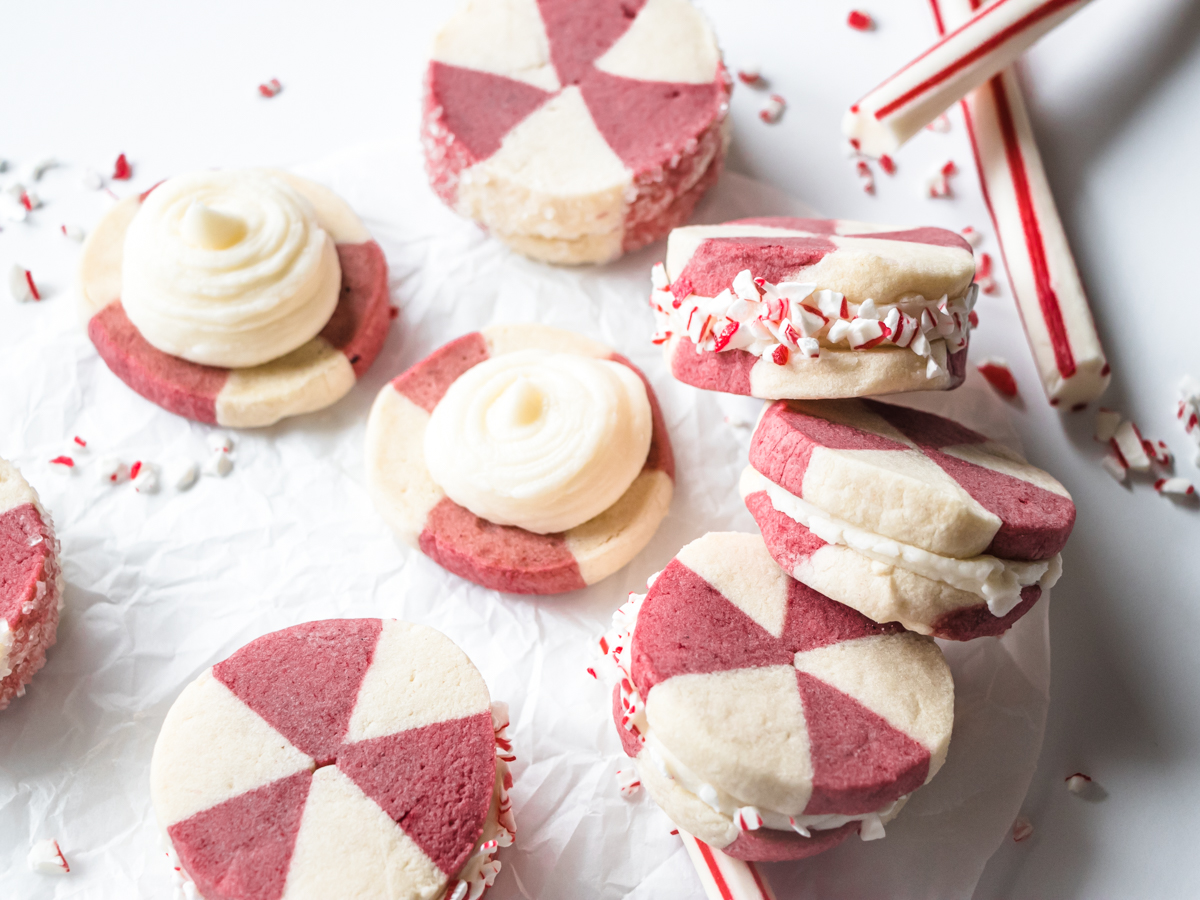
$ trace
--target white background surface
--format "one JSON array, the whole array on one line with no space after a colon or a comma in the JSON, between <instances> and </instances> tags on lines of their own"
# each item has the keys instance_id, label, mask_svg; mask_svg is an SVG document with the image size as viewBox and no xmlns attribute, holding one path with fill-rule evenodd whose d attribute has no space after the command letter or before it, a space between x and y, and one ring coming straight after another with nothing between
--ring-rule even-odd
<instances>
[{"instance_id":1,"label":"white background surface","mask_svg":"<svg viewBox=\"0 0 1200 900\"><path fill-rule=\"evenodd\" d=\"M1068 485L1081 513L1051 609L1053 691L1046 745L1024 809L1037 828L1033 840L1003 847L989 865L976 897L1185 897L1200 890L1200 874L1190 863L1200 832L1200 710L1194 646L1200 594L1200 515L1139 487L1130 494L1099 470L1090 414L1060 417L1043 402L1006 286L998 297L982 299L972 355L1005 355L1013 366L1025 400L1013 417L1029 456ZM22 163L46 153L108 172L117 152L129 153L141 185L192 166L299 163L366 140L415 139L423 51L447 4L341 3L163 5L137 0L119 6L45 1L4 6L5 50L0 56L0 156ZM1194 271L1200 177L1194 153L1200 141L1200 7L1186 0L1097 1L1034 49L1027 64L1035 127L1115 372L1106 403L1134 415L1145 434L1186 448L1173 416L1175 384L1185 371L1200 375ZM935 38L931 17L922 0L896 0L873 9L879 30L861 35L843 25L850 3L826 1L706 0L730 65L756 61L791 105L782 122L769 128L755 118L762 96L741 86L735 93L732 168L776 184L828 214L902 224L972 225L990 234L957 113L951 134L922 134L897 155L898 176L877 176L878 196L864 196L842 151L838 125L843 108ZM68 315L72 245L49 246L30 229L5 223L0 238L0 272L18 259L39 273L55 309L26 309L2 320L18 328L26 314ZM23 410L45 435L85 429L109 378L92 359L98 393L77 391L67 409ZM258 570L252 541L243 556L229 559L261 601L263 622L280 602L278 573ZM952 202L921 199L923 176L949 158L963 167ZM1061 779L1078 768L1096 777L1104 798L1089 803L1066 793ZM326 433L335 464L335 435L366 403L360 399L305 429ZM88 588L98 597L155 561L131 557ZM43 213L89 224L104 206L95 194ZM349 566L339 611L356 590L375 589L369 559ZM101 659L56 660L39 678L81 679ZM222 625L196 622L196 658L221 643ZM102 653L120 671L122 622L112 620ZM307 473L290 468L285 440L276 452L279 476L303 485ZM285 82L285 92L269 102L257 97L255 84L273 76ZM74 366L91 352L85 343L67 346L53 363ZM19 409L26 384L0 383L7 409ZM28 445L0 421L0 455ZM141 527L188 529L182 509ZM113 442L137 436L152 417L123 422ZM152 615L167 615L169 597L138 597ZM45 388L57 368L46 364L25 377ZM392 358L410 361L426 349L406 340ZM87 721L78 721L79 754L105 754L85 741ZM304 534L262 539L317 541L322 525L314 523ZM197 452L202 438L182 429L179 444ZM1182 460L1180 473L1200 481L1196 468ZM24 718L21 729L41 729L41 720ZM113 777L135 762L117 758ZM197 534L196 559L208 552Z\"/></svg>"}]
</instances>

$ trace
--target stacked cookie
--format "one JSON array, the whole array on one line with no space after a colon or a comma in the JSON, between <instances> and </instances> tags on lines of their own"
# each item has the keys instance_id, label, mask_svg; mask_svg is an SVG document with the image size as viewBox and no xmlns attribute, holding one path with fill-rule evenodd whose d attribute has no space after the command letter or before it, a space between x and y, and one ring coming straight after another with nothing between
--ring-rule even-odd
<instances>
[{"instance_id":1,"label":"stacked cookie","mask_svg":"<svg viewBox=\"0 0 1200 900\"><path fill-rule=\"evenodd\" d=\"M690 544L617 614L600 647L618 668L612 711L623 746L652 796L681 829L744 860L798 859L824 851L856 832L865 840L879 838L913 791L931 779L945 759L953 720L953 682L934 637L960 641L1002 634L1047 593L1062 572L1059 554L1074 524L1075 509L1063 485L1000 444L941 416L865 398L904 391L953 389L963 382L975 299L973 254L960 236L938 228L902 229L837 220L760 218L672 231L665 263L654 268L652 301L667 361L675 378L698 387L769 399L754 432L739 490L762 535L710 534Z\"/></svg>"}]
</instances>

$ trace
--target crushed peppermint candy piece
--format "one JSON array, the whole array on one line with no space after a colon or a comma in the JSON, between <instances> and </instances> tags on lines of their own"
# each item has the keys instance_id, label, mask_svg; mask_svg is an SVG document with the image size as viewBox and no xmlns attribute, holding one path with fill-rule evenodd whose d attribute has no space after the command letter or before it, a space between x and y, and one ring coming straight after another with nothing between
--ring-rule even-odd
<instances>
[{"instance_id":1,"label":"crushed peppermint candy piece","mask_svg":"<svg viewBox=\"0 0 1200 900\"><path fill-rule=\"evenodd\" d=\"M132 168L125 154L121 152L115 162L112 177L113 180L129 180L132 176Z\"/></svg>"},{"instance_id":2,"label":"crushed peppermint candy piece","mask_svg":"<svg viewBox=\"0 0 1200 900\"><path fill-rule=\"evenodd\" d=\"M1006 361L998 357L986 358L976 366L982 375L997 392L1010 399L1018 397L1018 388L1014 377Z\"/></svg>"},{"instance_id":3,"label":"crushed peppermint candy piece","mask_svg":"<svg viewBox=\"0 0 1200 900\"><path fill-rule=\"evenodd\" d=\"M1128 468L1123 458L1114 450L1110 450L1101 461L1102 467L1119 483L1123 483L1127 480L1128 472Z\"/></svg>"},{"instance_id":4,"label":"crushed peppermint candy piece","mask_svg":"<svg viewBox=\"0 0 1200 900\"><path fill-rule=\"evenodd\" d=\"M1196 492L1194 487L1188 479L1181 477L1173 477L1155 480L1154 489L1161 494L1165 495L1180 496L1194 496Z\"/></svg>"},{"instance_id":5,"label":"crushed peppermint candy piece","mask_svg":"<svg viewBox=\"0 0 1200 900\"><path fill-rule=\"evenodd\" d=\"M115 457L107 457L100 460L97 464L97 472L100 479L103 483L112 484L120 483L129 477L129 469L125 464Z\"/></svg>"},{"instance_id":6,"label":"crushed peppermint candy piece","mask_svg":"<svg viewBox=\"0 0 1200 900\"><path fill-rule=\"evenodd\" d=\"M104 181L103 177L97 170L89 168L85 171L81 180L84 187L91 190L100 190L104 185Z\"/></svg>"},{"instance_id":7,"label":"crushed peppermint candy piece","mask_svg":"<svg viewBox=\"0 0 1200 900\"><path fill-rule=\"evenodd\" d=\"M893 158L886 154L880 156L878 161L880 166L887 175L894 175L897 170L896 164Z\"/></svg>"},{"instance_id":8,"label":"crushed peppermint candy piece","mask_svg":"<svg viewBox=\"0 0 1200 900\"><path fill-rule=\"evenodd\" d=\"M640 790L641 784L638 774L632 765L621 765L616 771L615 775L618 787L618 792L622 797L629 798L636 796Z\"/></svg>"},{"instance_id":9,"label":"crushed peppermint candy piece","mask_svg":"<svg viewBox=\"0 0 1200 900\"><path fill-rule=\"evenodd\" d=\"M277 78L273 78L268 81L260 84L257 89L260 95L266 98L272 98L278 95L282 90L282 84Z\"/></svg>"},{"instance_id":10,"label":"crushed peppermint candy piece","mask_svg":"<svg viewBox=\"0 0 1200 900\"><path fill-rule=\"evenodd\" d=\"M786 108L786 101L780 94L772 94L760 110L759 115L760 119L769 124L773 124L778 122Z\"/></svg>"},{"instance_id":11,"label":"crushed peppermint candy piece","mask_svg":"<svg viewBox=\"0 0 1200 900\"><path fill-rule=\"evenodd\" d=\"M1186 375L1179 385L1179 401L1177 409L1177 417L1184 429L1186 435L1192 439L1195 447L1193 461L1195 465L1200 466L1200 380Z\"/></svg>"},{"instance_id":12,"label":"crushed peppermint candy piece","mask_svg":"<svg viewBox=\"0 0 1200 900\"><path fill-rule=\"evenodd\" d=\"M1092 781L1091 776L1078 772L1068 776L1064 780L1069 791L1076 794L1082 793Z\"/></svg>"},{"instance_id":13,"label":"crushed peppermint candy piece","mask_svg":"<svg viewBox=\"0 0 1200 900\"><path fill-rule=\"evenodd\" d=\"M755 831L762 827L763 823L763 819L759 810L753 806L745 806L737 809L733 818L734 823L740 831Z\"/></svg>"},{"instance_id":14,"label":"crushed peppermint candy piece","mask_svg":"<svg viewBox=\"0 0 1200 900\"><path fill-rule=\"evenodd\" d=\"M70 872L70 867L56 840L52 839L46 839L33 844L27 857L28 866L34 871L45 874L66 874Z\"/></svg>"},{"instance_id":15,"label":"crushed peppermint candy piece","mask_svg":"<svg viewBox=\"0 0 1200 900\"><path fill-rule=\"evenodd\" d=\"M50 169L58 166L58 161L52 157L43 157L35 162L24 167L23 174L32 181L39 181L45 172Z\"/></svg>"},{"instance_id":16,"label":"crushed peppermint candy piece","mask_svg":"<svg viewBox=\"0 0 1200 900\"><path fill-rule=\"evenodd\" d=\"M214 453L229 453L233 447L233 440L226 434L218 432L214 432L209 435L207 441L210 451Z\"/></svg>"},{"instance_id":17,"label":"crushed peppermint candy piece","mask_svg":"<svg viewBox=\"0 0 1200 900\"><path fill-rule=\"evenodd\" d=\"M72 438L74 444L75 444L80 448L85 448L88 446L88 442L79 436L77 435Z\"/></svg>"},{"instance_id":18,"label":"crushed peppermint candy piece","mask_svg":"<svg viewBox=\"0 0 1200 900\"><path fill-rule=\"evenodd\" d=\"M742 67L737 71L737 76L742 83L752 86L759 87L765 85L765 79L761 76L760 66L756 64L751 64Z\"/></svg>"},{"instance_id":19,"label":"crushed peppermint candy piece","mask_svg":"<svg viewBox=\"0 0 1200 900\"><path fill-rule=\"evenodd\" d=\"M1032 823L1027 817L1019 816L1014 822L1012 828L1012 835L1014 842L1023 842L1032 836L1034 829Z\"/></svg>"},{"instance_id":20,"label":"crushed peppermint candy piece","mask_svg":"<svg viewBox=\"0 0 1200 900\"><path fill-rule=\"evenodd\" d=\"M1118 427L1112 439L1113 446L1120 453L1129 469L1138 472L1145 472L1150 470L1150 460L1145 451L1143 438L1133 421L1123 421Z\"/></svg>"},{"instance_id":21,"label":"crushed peppermint candy piece","mask_svg":"<svg viewBox=\"0 0 1200 900\"><path fill-rule=\"evenodd\" d=\"M167 467L166 481L178 491L186 491L194 485L198 476L198 467L191 459L178 459Z\"/></svg>"},{"instance_id":22,"label":"crushed peppermint candy piece","mask_svg":"<svg viewBox=\"0 0 1200 900\"><path fill-rule=\"evenodd\" d=\"M862 188L865 193L874 195L875 191L875 184L872 170L867 162L862 159L858 159L856 163L856 173L860 179Z\"/></svg>"},{"instance_id":23,"label":"crushed peppermint candy piece","mask_svg":"<svg viewBox=\"0 0 1200 900\"><path fill-rule=\"evenodd\" d=\"M150 494L159 492L159 481L158 470L153 464L138 462L131 469L131 477L134 488L139 493Z\"/></svg>"},{"instance_id":24,"label":"crushed peppermint candy piece","mask_svg":"<svg viewBox=\"0 0 1200 900\"><path fill-rule=\"evenodd\" d=\"M990 295L997 293L997 283L992 274L993 268L993 260L989 253L979 253L977 260L976 273L974 281L979 284L979 289L984 293Z\"/></svg>"},{"instance_id":25,"label":"crushed peppermint candy piece","mask_svg":"<svg viewBox=\"0 0 1200 900\"><path fill-rule=\"evenodd\" d=\"M884 838L886 836L884 826L878 813L871 813L864 817L860 829L860 839L865 842Z\"/></svg>"},{"instance_id":26,"label":"crushed peppermint candy piece","mask_svg":"<svg viewBox=\"0 0 1200 900\"><path fill-rule=\"evenodd\" d=\"M61 455L50 460L51 464L62 466L68 469L74 468L75 464L74 460L69 456Z\"/></svg>"},{"instance_id":27,"label":"crushed peppermint candy piece","mask_svg":"<svg viewBox=\"0 0 1200 900\"><path fill-rule=\"evenodd\" d=\"M926 194L929 198L936 199L953 197L953 192L949 179L958 173L957 167L953 161L948 161L940 167L938 171L929 178L926 184Z\"/></svg>"},{"instance_id":28,"label":"crushed peppermint candy piece","mask_svg":"<svg viewBox=\"0 0 1200 900\"><path fill-rule=\"evenodd\" d=\"M206 461L203 467L203 471L205 475L217 477L226 477L233 468L233 462L227 453L223 452L216 452Z\"/></svg>"},{"instance_id":29,"label":"crushed peppermint candy piece","mask_svg":"<svg viewBox=\"0 0 1200 900\"><path fill-rule=\"evenodd\" d=\"M947 114L943 113L924 127L928 130L939 133L948 133L951 128L950 120Z\"/></svg>"},{"instance_id":30,"label":"crushed peppermint candy piece","mask_svg":"<svg viewBox=\"0 0 1200 900\"><path fill-rule=\"evenodd\" d=\"M82 242L85 236L85 232L80 226L72 224L73 225L61 224L61 233L68 238L77 242Z\"/></svg>"},{"instance_id":31,"label":"crushed peppermint candy piece","mask_svg":"<svg viewBox=\"0 0 1200 900\"><path fill-rule=\"evenodd\" d=\"M1150 459L1152 463L1165 470L1169 470L1173 466L1174 457L1168 445L1163 441L1151 441L1147 440L1143 442L1143 448Z\"/></svg>"},{"instance_id":32,"label":"crushed peppermint candy piece","mask_svg":"<svg viewBox=\"0 0 1200 900\"><path fill-rule=\"evenodd\" d=\"M1097 415L1094 438L1097 442L1108 443L1115 435L1122 418L1119 412L1107 408L1101 407Z\"/></svg>"},{"instance_id":33,"label":"crushed peppermint candy piece","mask_svg":"<svg viewBox=\"0 0 1200 900\"><path fill-rule=\"evenodd\" d=\"M18 264L14 264L10 270L9 279L9 290L16 302L40 301L41 296L31 272Z\"/></svg>"},{"instance_id":34,"label":"crushed peppermint candy piece","mask_svg":"<svg viewBox=\"0 0 1200 900\"><path fill-rule=\"evenodd\" d=\"M847 20L847 24L853 29L860 31L869 31L875 29L875 23L872 17L867 13L860 10L852 10L849 14Z\"/></svg>"},{"instance_id":35,"label":"crushed peppermint candy piece","mask_svg":"<svg viewBox=\"0 0 1200 900\"><path fill-rule=\"evenodd\" d=\"M960 232L961 236L965 239L972 248L978 248L982 242L983 238L982 234L972 226L966 226Z\"/></svg>"}]
</instances>

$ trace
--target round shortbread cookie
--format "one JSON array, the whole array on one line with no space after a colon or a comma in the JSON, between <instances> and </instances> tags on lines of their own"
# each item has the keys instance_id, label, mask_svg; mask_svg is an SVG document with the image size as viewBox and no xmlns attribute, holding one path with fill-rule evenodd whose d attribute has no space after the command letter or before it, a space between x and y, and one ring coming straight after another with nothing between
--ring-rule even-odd
<instances>
[{"instance_id":1,"label":"round shortbread cookie","mask_svg":"<svg viewBox=\"0 0 1200 900\"><path fill-rule=\"evenodd\" d=\"M487 685L465 654L444 635L427 627L394 620L350 619L310 622L260 637L202 674L186 688L168 712L154 750L150 781L155 812L185 873L205 900L288 900L295 898L368 897L431 900L450 896L459 881L471 888L498 869L490 854L511 842L512 821L507 802L507 767L499 758Z\"/></svg>"},{"instance_id":2,"label":"round shortbread cookie","mask_svg":"<svg viewBox=\"0 0 1200 900\"><path fill-rule=\"evenodd\" d=\"M688 218L700 196L718 179L728 141L727 110L732 86L707 21L687 0L611 0L582 4L569 0L466 0L436 38L426 76L422 138L432 187L449 206L480 224L512 248L532 258L557 263L600 263L661 238Z\"/></svg>"},{"instance_id":3,"label":"round shortbread cookie","mask_svg":"<svg viewBox=\"0 0 1200 900\"><path fill-rule=\"evenodd\" d=\"M675 378L697 387L770 399L828 399L958 387L964 379L975 292L973 251L961 236L940 228L901 229L852 221L771 217L731 221L722 225L681 227L671 232L664 268L651 302L658 314L658 335ZM759 284L752 297L734 283L744 270ZM773 305L775 287L794 302ZM760 298L766 303L752 311L742 300Z\"/></svg>"},{"instance_id":4,"label":"round shortbread cookie","mask_svg":"<svg viewBox=\"0 0 1200 900\"><path fill-rule=\"evenodd\" d=\"M609 347L572 333L537 324L494 326L464 336L440 348L386 385L373 405L367 427L367 470L376 506L398 536L453 573L486 587L513 593L554 594L576 589L598 582L627 564L649 541L668 511L674 485L674 459L668 434L653 388L638 369ZM515 526L501 526L481 518L449 499L432 477L425 462L424 435L432 412L451 385L465 371L493 356L530 349L543 349L611 360L631 368L643 381L651 409L653 434L644 466L624 495L603 513L567 531L555 534L536 534Z\"/></svg>"},{"instance_id":5,"label":"round shortbread cookie","mask_svg":"<svg viewBox=\"0 0 1200 900\"><path fill-rule=\"evenodd\" d=\"M35 672L45 664L47 649L55 643L60 610L62 606L63 580L59 559L59 546L50 516L41 505L36 492L10 463L0 458L0 709L7 707L13 698L22 695Z\"/></svg>"},{"instance_id":6,"label":"round shortbread cookie","mask_svg":"<svg viewBox=\"0 0 1200 900\"><path fill-rule=\"evenodd\" d=\"M328 188L285 172L273 172L313 204L319 224L335 241L343 281L334 313L319 335L288 354L258 366L232 369L199 364L162 352L150 344L127 317L121 302L123 249L126 231L150 191L118 202L100 221L85 243L79 269L77 288L90 339L109 369L138 393L169 411L193 420L230 427L265 427L287 417L323 409L347 394L379 354L391 322L385 255L350 207Z\"/></svg>"},{"instance_id":7,"label":"round shortbread cookie","mask_svg":"<svg viewBox=\"0 0 1200 900\"><path fill-rule=\"evenodd\" d=\"M907 408L865 400L812 403L780 400L765 409L751 442L750 467L743 473L740 490L775 560L798 580L880 622L898 622L915 631L955 640L1002 634L1054 584L1062 570L1058 555L1072 530L1076 509L1063 485L998 443L940 416Z\"/></svg>"},{"instance_id":8,"label":"round shortbread cookie","mask_svg":"<svg viewBox=\"0 0 1200 900\"><path fill-rule=\"evenodd\" d=\"M604 647L628 675L614 690L614 717L627 754L635 756L639 776L657 802L679 826L733 857L755 860L792 859L815 855L860 830L864 840L883 836L882 825L896 815L910 793L931 779L945 760L953 723L953 681L942 654L932 641L893 624L881 625L793 580L776 565L758 535L713 533L687 545L653 581L645 598L634 597L620 618L631 630L605 637L617 645Z\"/></svg>"}]
</instances>

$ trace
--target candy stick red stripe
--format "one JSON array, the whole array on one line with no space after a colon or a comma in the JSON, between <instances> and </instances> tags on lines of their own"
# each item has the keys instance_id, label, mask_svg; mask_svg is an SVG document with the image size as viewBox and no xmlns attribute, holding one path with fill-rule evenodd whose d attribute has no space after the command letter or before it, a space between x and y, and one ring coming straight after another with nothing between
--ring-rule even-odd
<instances>
[{"instance_id":1,"label":"candy stick red stripe","mask_svg":"<svg viewBox=\"0 0 1200 900\"><path fill-rule=\"evenodd\" d=\"M683 841L689 856L697 870L709 900L776 900L769 884L752 863L727 856L686 832L676 831Z\"/></svg>"},{"instance_id":2,"label":"candy stick red stripe","mask_svg":"<svg viewBox=\"0 0 1200 900\"><path fill-rule=\"evenodd\" d=\"M874 115L877 121L907 105L1011 39L1046 18L1080 1L1078 0L1049 0L1041 6L994 35L908 91L876 111ZM945 37L902 69L904 71L935 51L967 29L1013 0L998 0L973 19Z\"/></svg>"},{"instance_id":3,"label":"candy stick red stripe","mask_svg":"<svg viewBox=\"0 0 1200 900\"><path fill-rule=\"evenodd\" d=\"M716 884L722 900L733 900L733 894L724 878L709 846L704 842L697 839L696 845L708 868L709 873Z\"/></svg>"},{"instance_id":4,"label":"candy stick red stripe","mask_svg":"<svg viewBox=\"0 0 1200 900\"><path fill-rule=\"evenodd\" d=\"M1001 76L992 79L989 86L996 102L1002 136L1020 212L1027 247L1034 273L1039 304L1049 332L1059 372L1065 379L1075 374L1076 366L1058 298L1052 285L1044 240L1036 212L1024 159L1019 142L1008 97Z\"/></svg>"}]
</instances>

